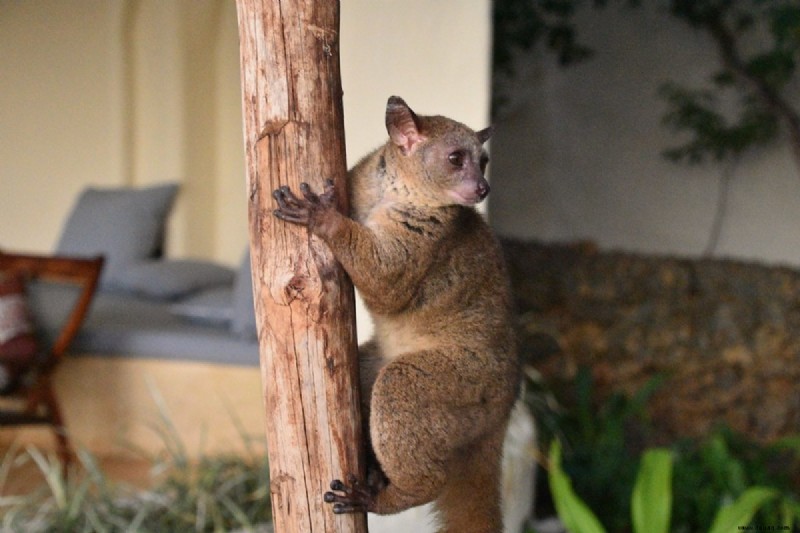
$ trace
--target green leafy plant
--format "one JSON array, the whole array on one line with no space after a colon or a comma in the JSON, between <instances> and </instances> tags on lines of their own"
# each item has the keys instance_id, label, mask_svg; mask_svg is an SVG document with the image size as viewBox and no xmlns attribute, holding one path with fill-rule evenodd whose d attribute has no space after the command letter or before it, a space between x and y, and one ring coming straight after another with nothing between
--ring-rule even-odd
<instances>
[{"instance_id":1,"label":"green leafy plant","mask_svg":"<svg viewBox=\"0 0 800 533\"><path fill-rule=\"evenodd\" d=\"M561 446L556 440L550 450L549 463L550 467L548 479L557 512L567 530L576 533L599 533L605 531L599 520L585 503L578 497L573 488L571 480L563 470L561 464Z\"/></svg>"},{"instance_id":2,"label":"green leafy plant","mask_svg":"<svg viewBox=\"0 0 800 533\"><path fill-rule=\"evenodd\" d=\"M669 450L659 449L648 450L642 457L641 464L632 493L631 502L631 514L634 531L640 532L663 533L668 533L670 529L670 513L672 505L672 495L670 489L672 473L672 458Z\"/></svg>"},{"instance_id":3,"label":"green leafy plant","mask_svg":"<svg viewBox=\"0 0 800 533\"><path fill-rule=\"evenodd\" d=\"M674 447L677 457L674 476L675 489L675 510L673 518L677 531L696 531L708 526L712 521L720 502L730 501L743 494L749 486L767 486L779 492L781 498L766 503L759 510L759 523L787 523L786 515L796 514L800 508L797 501L796 479L800 472L799 448L795 445L797 438L787 438L768 445L755 443L722 426L704 440L687 440L677 443Z\"/></svg>"},{"instance_id":4,"label":"green leafy plant","mask_svg":"<svg viewBox=\"0 0 800 533\"><path fill-rule=\"evenodd\" d=\"M612 531L623 531L629 521L628 503L635 476L638 461L649 426L646 410L647 402L663 381L659 376L652 379L632 397L617 393L602 401L597 396L591 372L586 368L580 368L573 382L560 388L563 397L559 399L559 408L553 410L545 419L550 421L547 427L542 428L539 442L545 447L556 437L564 443L564 468L575 482L575 488L593 509L604 509L602 518ZM536 503L539 509L547 506L548 502L540 501ZM547 493L548 487L539 485L539 493ZM538 476L539 481L542 485L546 480L545 476ZM528 405L532 405L533 399L529 398ZM539 391L536 396L541 397L543 393Z\"/></svg>"},{"instance_id":5,"label":"green leafy plant","mask_svg":"<svg viewBox=\"0 0 800 533\"><path fill-rule=\"evenodd\" d=\"M672 496L671 489L673 460L671 451L664 449L650 449L643 454L631 497L631 521L634 533L667 533L670 529L670 517L672 509ZM561 445L556 440L551 447L549 458L549 480L558 515L569 533L605 533L606 529L601 524L598 518L573 490L571 481L561 466ZM759 509L768 503L780 499L779 491L766 487L749 487L733 502L725 503L719 508L709 529L709 533L723 533L736 530L739 526L748 525ZM785 523L780 524L791 528L795 520L800 520L800 512L795 511L784 516Z\"/></svg>"},{"instance_id":6,"label":"green leafy plant","mask_svg":"<svg viewBox=\"0 0 800 533\"><path fill-rule=\"evenodd\" d=\"M549 421L539 439L544 449L555 439L564 445L559 454L561 468L572 481L571 486L590 509L594 509L601 524L610 531L619 532L631 531L631 503L636 481L651 484L641 477L641 462L651 460L642 454L651 438L650 423L646 410L648 400L663 382L655 378L632 397L615 394L604 400L597 397L591 372L581 368L573 382L557 387L560 398L556 401L543 383L530 391L538 410L550 405ZM800 478L800 437L786 438L771 444L757 443L720 425L706 437L682 440L671 445L672 458L670 476L673 488L671 521L671 531L685 533L709 530L721 504L733 501L742 496L750 486L763 486L775 491L777 496L760 505L756 518L758 524L789 524L787 517L800 513L797 482ZM555 501L548 475L540 475L536 507L541 516L547 516Z\"/></svg>"}]
</instances>

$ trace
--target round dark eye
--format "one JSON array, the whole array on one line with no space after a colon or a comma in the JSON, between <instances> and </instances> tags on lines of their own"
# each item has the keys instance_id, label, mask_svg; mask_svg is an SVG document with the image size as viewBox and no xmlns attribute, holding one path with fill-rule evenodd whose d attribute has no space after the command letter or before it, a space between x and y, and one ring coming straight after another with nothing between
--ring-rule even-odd
<instances>
[{"instance_id":1,"label":"round dark eye","mask_svg":"<svg viewBox=\"0 0 800 533\"><path fill-rule=\"evenodd\" d=\"M448 157L448 161L453 165L457 167L462 167L464 163L464 156L463 152L457 151L452 153Z\"/></svg>"}]
</instances>

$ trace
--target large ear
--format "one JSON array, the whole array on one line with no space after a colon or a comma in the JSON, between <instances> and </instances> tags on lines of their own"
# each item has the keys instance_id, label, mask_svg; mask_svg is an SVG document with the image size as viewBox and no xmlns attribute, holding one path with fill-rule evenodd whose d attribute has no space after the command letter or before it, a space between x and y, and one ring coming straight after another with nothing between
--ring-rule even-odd
<instances>
[{"instance_id":1,"label":"large ear","mask_svg":"<svg viewBox=\"0 0 800 533\"><path fill-rule=\"evenodd\" d=\"M406 154L410 154L417 142L425 138L419 133L419 119L402 98L396 96L392 96L387 100L386 113L386 128L393 143L399 147Z\"/></svg>"},{"instance_id":2,"label":"large ear","mask_svg":"<svg viewBox=\"0 0 800 533\"><path fill-rule=\"evenodd\" d=\"M476 133L481 144L485 143L493 135L495 128L494 126L490 126L486 128L477 132Z\"/></svg>"}]
</instances>

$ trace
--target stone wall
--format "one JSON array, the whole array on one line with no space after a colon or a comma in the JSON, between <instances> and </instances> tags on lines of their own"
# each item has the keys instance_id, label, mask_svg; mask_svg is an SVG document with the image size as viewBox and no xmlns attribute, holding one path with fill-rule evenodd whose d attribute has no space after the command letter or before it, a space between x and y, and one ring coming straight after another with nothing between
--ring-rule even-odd
<instances>
[{"instance_id":1,"label":"stone wall","mask_svg":"<svg viewBox=\"0 0 800 533\"><path fill-rule=\"evenodd\" d=\"M679 436L702 436L720 422L755 439L765 442L800 430L800 271L728 260L684 259L599 251L589 243L551 245L532 242L503 241L519 310L523 356L555 387L572 378L581 366L590 366L601 397L618 390L632 395L657 373L665 378L649 405L657 441L670 441Z\"/></svg>"}]
</instances>

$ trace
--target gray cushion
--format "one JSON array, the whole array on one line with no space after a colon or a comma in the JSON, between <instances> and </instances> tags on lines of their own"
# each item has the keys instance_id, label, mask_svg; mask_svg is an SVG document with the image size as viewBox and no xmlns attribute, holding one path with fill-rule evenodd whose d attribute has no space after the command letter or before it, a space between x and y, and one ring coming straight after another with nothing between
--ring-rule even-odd
<instances>
[{"instance_id":1,"label":"gray cushion","mask_svg":"<svg viewBox=\"0 0 800 533\"><path fill-rule=\"evenodd\" d=\"M104 255L105 261L100 287L111 287L118 281L123 270L132 263L156 256L163 246L166 219L177 192L177 184L167 184L140 189L126 188L87 188L80 196L67 220L55 251L64 255L85 256Z\"/></svg>"},{"instance_id":2,"label":"gray cushion","mask_svg":"<svg viewBox=\"0 0 800 533\"><path fill-rule=\"evenodd\" d=\"M180 260L154 260L134 263L123 269L119 277L114 284L114 289L137 294L151 299L170 300L182 297L206 288L223 285L231 286L234 279L234 270L224 266L207 261L186 259Z\"/></svg>"},{"instance_id":3,"label":"gray cushion","mask_svg":"<svg viewBox=\"0 0 800 533\"><path fill-rule=\"evenodd\" d=\"M254 305L253 289L251 273L250 258L249 247L244 255L236 275L233 292L233 314L231 326L232 331L244 339L255 339L257 335Z\"/></svg>"},{"instance_id":4,"label":"gray cushion","mask_svg":"<svg viewBox=\"0 0 800 533\"><path fill-rule=\"evenodd\" d=\"M186 320L199 324L222 325L229 326L233 315L232 302L232 287L217 287L203 290L170 305L170 312L174 315Z\"/></svg>"},{"instance_id":5,"label":"gray cushion","mask_svg":"<svg viewBox=\"0 0 800 533\"><path fill-rule=\"evenodd\" d=\"M70 350L76 354L102 354L106 356L142 357L169 360L186 360L255 366L259 364L258 345L251 340L245 340L234 335L226 325L216 326L187 321L171 313L169 304L135 297L127 294L106 292L96 294L90 313Z\"/></svg>"}]
</instances>

